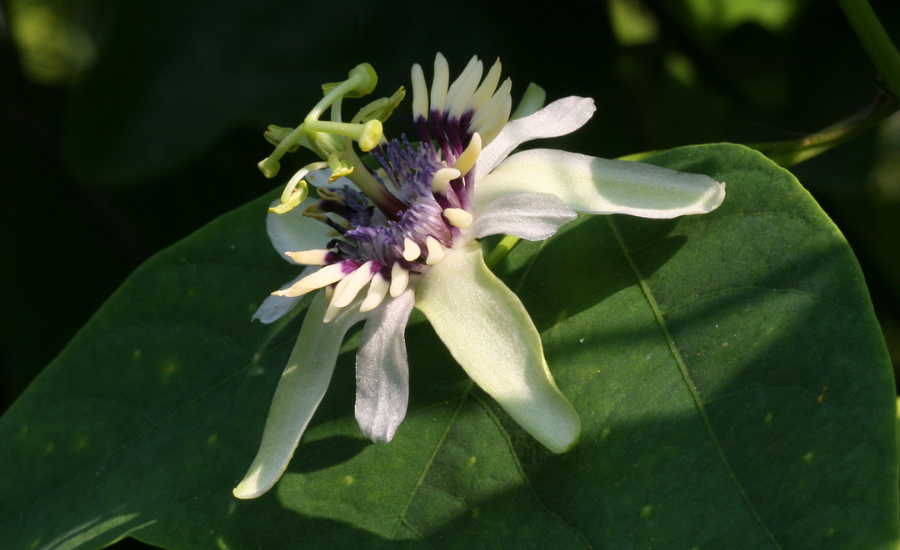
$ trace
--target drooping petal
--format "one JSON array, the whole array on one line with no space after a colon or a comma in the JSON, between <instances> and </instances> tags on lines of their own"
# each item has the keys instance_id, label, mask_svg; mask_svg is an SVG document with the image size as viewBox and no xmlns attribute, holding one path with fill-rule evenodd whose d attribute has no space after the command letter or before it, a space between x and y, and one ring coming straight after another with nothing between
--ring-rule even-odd
<instances>
[{"instance_id":1,"label":"drooping petal","mask_svg":"<svg viewBox=\"0 0 900 550\"><path fill-rule=\"evenodd\" d=\"M568 134L578 129L588 121L596 110L593 99L573 96L555 101L531 115L508 122L490 144L483 149L476 166L476 181L489 173L507 157L513 150L526 141L542 138L556 137ZM483 185L479 180L478 185Z\"/></svg>"},{"instance_id":2,"label":"drooping petal","mask_svg":"<svg viewBox=\"0 0 900 550\"><path fill-rule=\"evenodd\" d=\"M410 289L398 297L388 300L370 314L364 329L356 363L357 388L355 410L356 418L364 435L375 441L390 442L406 414L409 391L409 374L404 332L415 301L414 291Z\"/></svg>"},{"instance_id":3,"label":"drooping petal","mask_svg":"<svg viewBox=\"0 0 900 550\"><path fill-rule=\"evenodd\" d=\"M485 266L480 245L471 243L464 248L454 251L425 275L417 290L416 305L426 316L454 357L474 381L501 405L519 425L552 451L561 452L568 451L577 440L580 432L580 421L575 410L556 385L546 363L539 334L519 298Z\"/></svg>"},{"instance_id":4,"label":"drooping petal","mask_svg":"<svg viewBox=\"0 0 900 550\"><path fill-rule=\"evenodd\" d=\"M257 455L244 478L232 493L238 498L247 499L257 497L269 490L281 476L287 466L302 435L329 385L341 343L346 332L352 325L366 317L353 307L344 308L331 323L326 324L321 321L328 303L325 293L320 291L311 304L291 355L274 395Z\"/></svg>"},{"instance_id":5,"label":"drooping petal","mask_svg":"<svg viewBox=\"0 0 900 550\"><path fill-rule=\"evenodd\" d=\"M679 172L643 163L603 159L556 150L536 149L514 154L477 183L474 205L478 208L509 193L534 192L552 193L575 211L594 214L622 213L646 218L665 219L691 214L707 213L718 207L725 198L725 185L705 175Z\"/></svg>"},{"instance_id":6,"label":"drooping petal","mask_svg":"<svg viewBox=\"0 0 900 550\"><path fill-rule=\"evenodd\" d=\"M547 193L513 193L499 197L489 203L476 215L476 220L468 230L473 239L496 234L506 234L533 241L545 240L554 234L563 225L577 218L577 213L570 209L557 196Z\"/></svg>"},{"instance_id":7,"label":"drooping petal","mask_svg":"<svg viewBox=\"0 0 900 550\"><path fill-rule=\"evenodd\" d=\"M324 248L330 240L338 236L337 232L327 225L310 217L303 216L303 211L312 199L308 199L290 211L280 214L272 212L267 213L266 223L267 231L273 246L282 258L293 264L297 263L284 253ZM273 207L282 203L279 199L272 203ZM315 189L310 189L310 195L315 195Z\"/></svg>"},{"instance_id":8,"label":"drooping petal","mask_svg":"<svg viewBox=\"0 0 900 550\"><path fill-rule=\"evenodd\" d=\"M269 324L278 320L294 308L303 298L303 296L292 297L275 295L269 295L263 302L252 317L252 320L259 320L264 324ZM280 290L286 290L302 279L311 274L319 268L316 266L308 266L302 271L298 277L281 287Z\"/></svg>"}]
</instances>

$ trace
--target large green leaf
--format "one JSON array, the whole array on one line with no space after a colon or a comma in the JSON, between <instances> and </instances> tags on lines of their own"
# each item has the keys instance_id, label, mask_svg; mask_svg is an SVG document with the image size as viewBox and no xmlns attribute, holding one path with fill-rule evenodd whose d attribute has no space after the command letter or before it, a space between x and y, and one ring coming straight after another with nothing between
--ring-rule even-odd
<instances>
[{"instance_id":1,"label":"large green leaf","mask_svg":"<svg viewBox=\"0 0 900 550\"><path fill-rule=\"evenodd\" d=\"M579 446L565 455L550 454L513 423L493 401L470 383L421 316L414 316L407 331L411 370L411 411L392 443L374 445L363 438L353 418L355 332L347 339L330 389L285 475L271 492L256 500L238 502L231 494L256 452L272 394L302 320L302 310L270 327L248 320L265 295L297 274L271 250L263 227L267 196L220 219L139 268L0 421L0 531L8 548L50 549L97 548L128 535L168 548L702 548L895 548L898 541L896 407L892 374L859 267L841 235L792 176L754 152L734 145L681 148L648 159L658 165L709 174L728 185L726 202L715 213L664 222L615 217L582 217L546 243L522 244L496 269L524 302L542 335L551 370L581 416L584 430Z\"/></svg>"}]
</instances>

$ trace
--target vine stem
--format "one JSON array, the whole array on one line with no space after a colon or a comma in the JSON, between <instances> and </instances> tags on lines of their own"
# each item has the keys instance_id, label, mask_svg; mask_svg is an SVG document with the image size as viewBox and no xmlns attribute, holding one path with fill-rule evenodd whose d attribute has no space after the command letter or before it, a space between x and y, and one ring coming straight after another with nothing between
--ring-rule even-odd
<instances>
[{"instance_id":1,"label":"vine stem","mask_svg":"<svg viewBox=\"0 0 900 550\"><path fill-rule=\"evenodd\" d=\"M882 74L893 92L895 97L900 95L900 54L889 37L867 0L838 0L838 1L854 31L875 65Z\"/></svg>"}]
</instances>

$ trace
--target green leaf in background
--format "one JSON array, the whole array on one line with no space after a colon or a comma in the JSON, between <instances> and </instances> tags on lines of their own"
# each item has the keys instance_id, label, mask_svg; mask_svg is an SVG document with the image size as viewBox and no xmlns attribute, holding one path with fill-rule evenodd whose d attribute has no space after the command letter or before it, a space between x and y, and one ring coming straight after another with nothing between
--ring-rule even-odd
<instances>
[{"instance_id":1,"label":"green leaf in background","mask_svg":"<svg viewBox=\"0 0 900 550\"><path fill-rule=\"evenodd\" d=\"M0 532L9 549L99 548L127 535L172 549L339 548L895 548L898 541L896 406L892 374L860 271L845 240L793 177L754 152L738 146L712 145L678 149L647 159L654 164L710 175L729 186L725 204L712 214L662 222L623 217L582 217L547 242L519 244L496 271L519 294L541 332L549 365L584 422L581 440L572 452L554 456L529 437L465 377L420 314L413 317L407 332L411 382L409 414L391 443L374 445L362 437L353 416L356 330L345 343L334 380L283 478L273 490L257 500L239 501L230 494L256 453L271 396L302 320L301 312L268 327L248 320L265 295L297 274L272 251L263 227L268 196L227 215L149 261L128 280L0 421Z\"/></svg>"}]
</instances>

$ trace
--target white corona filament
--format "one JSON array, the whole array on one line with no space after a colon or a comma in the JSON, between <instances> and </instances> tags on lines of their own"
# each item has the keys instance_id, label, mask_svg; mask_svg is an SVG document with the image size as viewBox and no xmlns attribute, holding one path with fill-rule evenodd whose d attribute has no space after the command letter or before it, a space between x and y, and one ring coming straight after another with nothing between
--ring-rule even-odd
<instances>
[{"instance_id":1,"label":"white corona filament","mask_svg":"<svg viewBox=\"0 0 900 550\"><path fill-rule=\"evenodd\" d=\"M442 244L433 237L429 235L426 240L426 244L428 252L428 256L426 259L426 265L434 265L440 262L445 257L445 250Z\"/></svg>"},{"instance_id":2,"label":"white corona filament","mask_svg":"<svg viewBox=\"0 0 900 550\"><path fill-rule=\"evenodd\" d=\"M389 283L378 271L371 280L367 295L360 307L360 312L367 312L372 310L379 306L384 299L389 289Z\"/></svg>"},{"instance_id":3,"label":"white corona filament","mask_svg":"<svg viewBox=\"0 0 900 550\"><path fill-rule=\"evenodd\" d=\"M442 54L438 53L436 56L434 66L434 78L432 83L431 98L431 109L439 112L443 111L448 91L449 75L449 68L446 60Z\"/></svg>"},{"instance_id":4,"label":"white corona filament","mask_svg":"<svg viewBox=\"0 0 900 550\"><path fill-rule=\"evenodd\" d=\"M369 260L357 269L354 273L347 277L347 284L341 293L336 293L332 302L338 308L343 308L350 304L356 297L363 287L369 283L374 274L372 268L373 262Z\"/></svg>"},{"instance_id":5,"label":"white corona filament","mask_svg":"<svg viewBox=\"0 0 900 550\"><path fill-rule=\"evenodd\" d=\"M483 143L490 143L497 137L507 123L511 113L512 101L511 97L507 95L500 110L495 117L482 127Z\"/></svg>"},{"instance_id":6,"label":"white corona filament","mask_svg":"<svg viewBox=\"0 0 900 550\"><path fill-rule=\"evenodd\" d=\"M332 252L326 249L322 249L320 250L310 250L294 252L285 252L285 255L291 258L295 262L299 264L315 266L324 265L327 255Z\"/></svg>"},{"instance_id":7,"label":"white corona filament","mask_svg":"<svg viewBox=\"0 0 900 550\"><path fill-rule=\"evenodd\" d=\"M341 262L324 267L299 281L287 289L273 292L273 295L293 297L301 296L319 288L325 287L334 283L340 281L346 277L343 266Z\"/></svg>"},{"instance_id":8,"label":"white corona filament","mask_svg":"<svg viewBox=\"0 0 900 550\"><path fill-rule=\"evenodd\" d=\"M413 261L418 258L421 254L421 249L418 244L413 241L408 237L404 239L404 249L402 255L405 260L409 261Z\"/></svg>"},{"instance_id":9,"label":"white corona filament","mask_svg":"<svg viewBox=\"0 0 900 550\"><path fill-rule=\"evenodd\" d=\"M428 90L423 71L419 64L415 64L412 68L411 78L412 82L413 99L412 104L414 121L421 117L427 120L428 116Z\"/></svg>"},{"instance_id":10,"label":"white corona filament","mask_svg":"<svg viewBox=\"0 0 900 550\"><path fill-rule=\"evenodd\" d=\"M500 112L507 98L511 102L510 94L512 82L508 77L487 103L474 114L470 124L471 129L482 133L482 141L485 146L488 142L484 137L482 129Z\"/></svg>"},{"instance_id":11,"label":"white corona filament","mask_svg":"<svg viewBox=\"0 0 900 550\"><path fill-rule=\"evenodd\" d=\"M469 110L476 112L482 108L490 99L494 93L500 80L502 67L499 58L489 71L484 80L474 93L465 110Z\"/></svg>"},{"instance_id":12,"label":"white corona filament","mask_svg":"<svg viewBox=\"0 0 900 550\"><path fill-rule=\"evenodd\" d=\"M336 286L333 294L324 316L323 322L328 323L336 317L340 310L340 308L335 305L336 298L342 294L349 283L349 277L344 277Z\"/></svg>"},{"instance_id":13,"label":"white corona filament","mask_svg":"<svg viewBox=\"0 0 900 550\"><path fill-rule=\"evenodd\" d=\"M470 227L473 222L473 216L465 210L457 208L448 208L443 210L444 217L453 225L461 229L466 229Z\"/></svg>"},{"instance_id":14,"label":"white corona filament","mask_svg":"<svg viewBox=\"0 0 900 550\"><path fill-rule=\"evenodd\" d=\"M432 182L432 189L435 193L446 194L447 189L451 181L461 176L461 172L454 168L443 168L435 172Z\"/></svg>"},{"instance_id":15,"label":"white corona filament","mask_svg":"<svg viewBox=\"0 0 900 550\"><path fill-rule=\"evenodd\" d=\"M475 57L473 57L459 78L451 85L447 100L447 105L445 109L449 119L454 119L459 120L477 87L483 73L483 64Z\"/></svg>"},{"instance_id":16,"label":"white corona filament","mask_svg":"<svg viewBox=\"0 0 900 550\"><path fill-rule=\"evenodd\" d=\"M409 280L409 272L396 262L392 268L390 287L390 295L393 297L398 297L406 290Z\"/></svg>"},{"instance_id":17,"label":"white corona filament","mask_svg":"<svg viewBox=\"0 0 900 550\"><path fill-rule=\"evenodd\" d=\"M472 136L470 143L463 152L457 159L453 166L453 168L459 171L460 175L465 176L475 164L482 150L482 141L479 133L475 132Z\"/></svg>"}]
</instances>

